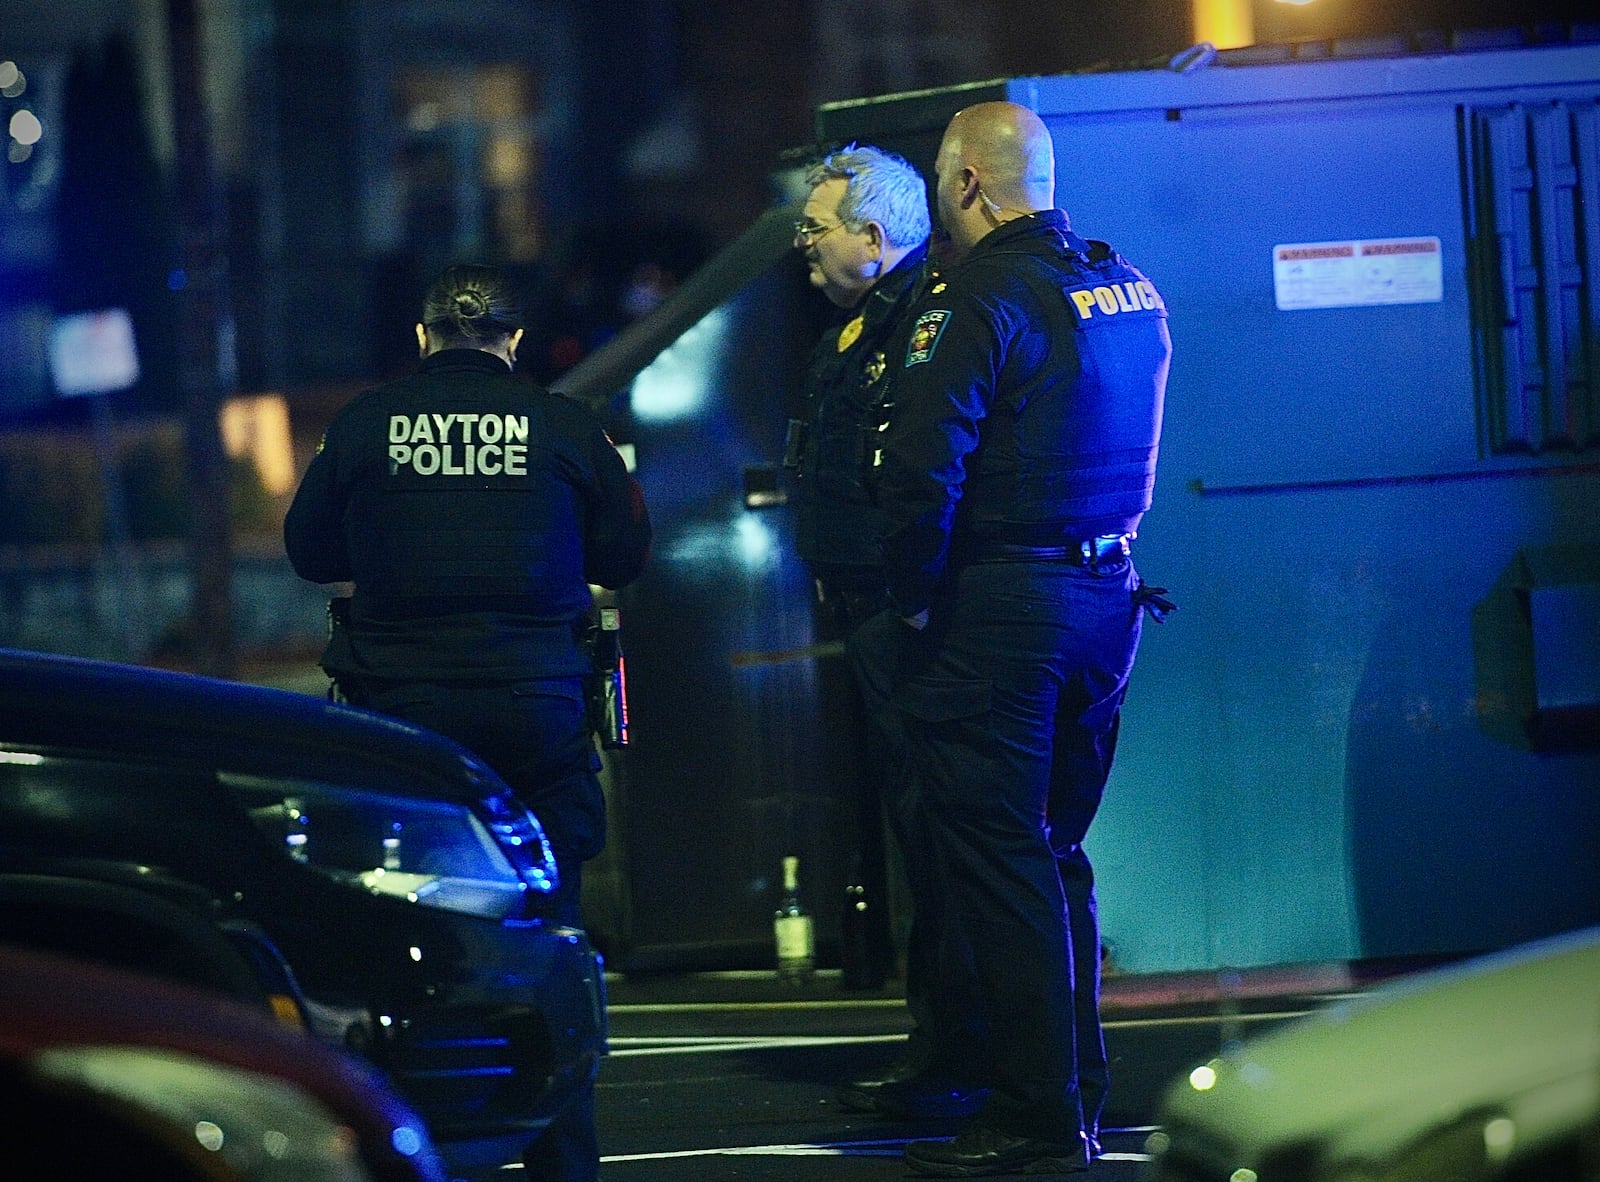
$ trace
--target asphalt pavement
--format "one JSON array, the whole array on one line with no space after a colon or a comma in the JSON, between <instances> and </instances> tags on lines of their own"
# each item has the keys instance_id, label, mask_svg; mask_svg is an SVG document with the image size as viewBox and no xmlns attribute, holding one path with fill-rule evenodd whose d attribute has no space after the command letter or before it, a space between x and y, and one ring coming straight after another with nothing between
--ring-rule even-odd
<instances>
[{"instance_id":1,"label":"asphalt pavement","mask_svg":"<svg viewBox=\"0 0 1600 1182\"><path fill-rule=\"evenodd\" d=\"M609 975L610 1052L600 1070L597 1099L603 1182L718 1182L722 1180L841 1182L912 1178L901 1157L909 1140L953 1136L961 1126L955 1121L900 1122L847 1111L834 1098L840 1083L879 1074L897 1058L909 1024L897 981L872 994L844 991L837 972L824 970L802 985L779 981L772 972ZM1151 975L1109 974L1102 1007L1114 1079L1101 1131L1104 1154L1086 1175L1095 1182L1132 1182L1144 1174L1146 1139L1156 1129L1162 1092L1232 1041L1272 1027L1415 966L1335 964ZM327 681L312 659L265 663L245 679L321 696ZM522 1166L514 1162L499 1172L509 1182L520 1179Z\"/></svg>"},{"instance_id":2,"label":"asphalt pavement","mask_svg":"<svg viewBox=\"0 0 1600 1182\"><path fill-rule=\"evenodd\" d=\"M833 1097L840 1082L878 1073L895 1059L908 1027L903 1001L891 986L876 994L845 993L835 973L821 972L808 984L793 987L761 972L611 979L611 1052L601 1068L597 1095L603 1182L703 1182L804 1179L808 1182L858 1182L913 1177L901 1158L907 1140L953 1136L960 1125L950 1121L898 1122L845 1111ZM1108 1048L1113 1062L1113 1090L1102 1137L1105 1154L1087 1175L1098 1182L1131 1182L1141 1176L1162 1090L1217 1053L1226 1041L1290 1020L1352 988L1342 971L1310 969L1257 978L1213 974L1108 980L1105 1010ZM514 1181L519 1167L503 1172Z\"/></svg>"}]
</instances>

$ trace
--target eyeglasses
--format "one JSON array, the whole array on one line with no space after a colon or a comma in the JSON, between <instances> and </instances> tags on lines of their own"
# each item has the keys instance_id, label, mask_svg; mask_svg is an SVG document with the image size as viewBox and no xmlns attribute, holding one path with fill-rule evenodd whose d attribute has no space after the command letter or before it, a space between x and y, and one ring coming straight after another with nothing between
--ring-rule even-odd
<instances>
[{"instance_id":1,"label":"eyeglasses","mask_svg":"<svg viewBox=\"0 0 1600 1182\"><path fill-rule=\"evenodd\" d=\"M834 229L840 228L843 222L837 222L830 225L824 225L808 218L794 222L793 226L795 240L808 247Z\"/></svg>"}]
</instances>

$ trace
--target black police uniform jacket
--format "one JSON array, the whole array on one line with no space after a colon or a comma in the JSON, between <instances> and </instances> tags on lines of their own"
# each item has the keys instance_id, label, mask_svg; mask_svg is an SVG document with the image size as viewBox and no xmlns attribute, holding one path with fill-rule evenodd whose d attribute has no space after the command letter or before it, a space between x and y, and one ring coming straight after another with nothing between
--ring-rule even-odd
<instances>
[{"instance_id":1,"label":"black police uniform jacket","mask_svg":"<svg viewBox=\"0 0 1600 1182\"><path fill-rule=\"evenodd\" d=\"M647 558L651 529L641 490L597 420L582 406L517 378L501 358L479 349L444 349L425 357L416 374L359 395L334 418L293 500L284 527L287 555L299 576L318 583L354 581L346 635L331 641L323 665L335 679L486 681L584 674L591 668L580 642L592 605L589 583L618 589L638 576Z\"/></svg>"},{"instance_id":2,"label":"black police uniform jacket","mask_svg":"<svg viewBox=\"0 0 1600 1182\"><path fill-rule=\"evenodd\" d=\"M864 480L870 459L878 444L879 405L886 386L885 371L901 356L909 324L907 313L926 283L926 245L907 254L898 265L874 284L861 303L823 333L809 360L805 383L806 413L796 475L796 550L819 577L869 579L874 587L881 583L881 554L877 544L885 524Z\"/></svg>"},{"instance_id":3,"label":"black police uniform jacket","mask_svg":"<svg viewBox=\"0 0 1600 1182\"><path fill-rule=\"evenodd\" d=\"M883 550L890 596L901 615L913 616L928 606L950 563L999 549L1067 547L1099 535L1134 533L1151 500L1171 346L1164 303L1152 283L1105 243L1087 241L1071 231L1065 213L1050 209L1007 222L987 235L917 304L905 353L892 377L894 404L878 479L879 497L888 518Z\"/></svg>"}]
</instances>

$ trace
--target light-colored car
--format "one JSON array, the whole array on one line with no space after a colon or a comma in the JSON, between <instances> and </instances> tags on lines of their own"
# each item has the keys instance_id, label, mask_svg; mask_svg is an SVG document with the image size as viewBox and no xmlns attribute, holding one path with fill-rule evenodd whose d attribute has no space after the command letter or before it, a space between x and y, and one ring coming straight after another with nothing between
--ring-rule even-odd
<instances>
[{"instance_id":1,"label":"light-colored car","mask_svg":"<svg viewBox=\"0 0 1600 1182\"><path fill-rule=\"evenodd\" d=\"M1600 929L1588 929L1403 979L1236 1047L1170 1086L1150 1142L1152 1182L1448 1182L1484 1179L1600 1179Z\"/></svg>"}]
</instances>

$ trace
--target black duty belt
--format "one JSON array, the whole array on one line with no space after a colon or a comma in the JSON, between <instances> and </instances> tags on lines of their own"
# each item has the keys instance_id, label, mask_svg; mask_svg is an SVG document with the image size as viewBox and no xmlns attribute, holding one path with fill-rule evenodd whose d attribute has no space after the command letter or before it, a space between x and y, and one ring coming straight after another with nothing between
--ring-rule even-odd
<instances>
[{"instance_id":1,"label":"black duty belt","mask_svg":"<svg viewBox=\"0 0 1600 1182\"><path fill-rule=\"evenodd\" d=\"M1059 545L1040 546L998 541L976 541L960 547L961 556L971 562L1036 561L1065 561L1092 568L1114 566L1126 560L1131 552L1130 544L1136 534L1103 535Z\"/></svg>"}]
</instances>

